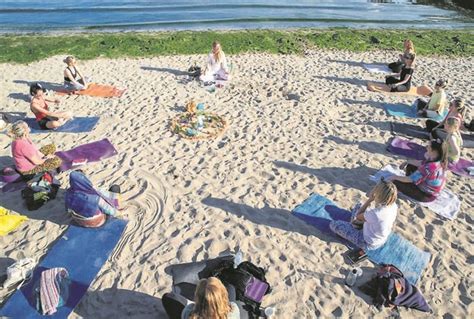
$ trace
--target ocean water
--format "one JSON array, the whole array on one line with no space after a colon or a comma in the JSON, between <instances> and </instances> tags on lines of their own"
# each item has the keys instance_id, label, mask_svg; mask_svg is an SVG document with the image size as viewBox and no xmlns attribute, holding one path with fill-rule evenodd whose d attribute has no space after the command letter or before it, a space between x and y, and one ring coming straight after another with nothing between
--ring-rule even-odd
<instances>
[{"instance_id":1,"label":"ocean water","mask_svg":"<svg viewBox=\"0 0 474 319\"><path fill-rule=\"evenodd\" d=\"M107 0L100 1L88 0L38 0L34 1L18 0L0 0L0 32L47 32L118 31L129 30L133 31L154 30L237 29L316 27L387 28L474 28L474 20L471 15L452 9L445 9L429 5L424 5L408 0L310 0L291 1L287 0L157 0L117 0L113 1Z\"/></svg>"}]
</instances>

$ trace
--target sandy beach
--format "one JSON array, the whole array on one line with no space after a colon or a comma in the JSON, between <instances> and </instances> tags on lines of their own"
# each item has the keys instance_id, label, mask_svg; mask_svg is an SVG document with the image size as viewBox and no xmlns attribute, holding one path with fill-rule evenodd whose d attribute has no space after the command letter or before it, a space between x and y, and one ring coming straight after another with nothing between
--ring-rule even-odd
<instances>
[{"instance_id":1,"label":"sandy beach","mask_svg":"<svg viewBox=\"0 0 474 319\"><path fill-rule=\"evenodd\" d=\"M368 177L388 163L400 164L404 160L384 150L391 135L389 121L421 124L420 120L394 118L386 115L381 102L412 102L416 97L388 95L366 91L366 81L383 81L383 74L371 74L361 67L360 62L392 62L399 54L394 51L362 53L315 50L301 55L242 54L228 57L234 66L232 83L210 94L196 82L186 82L183 72L195 63L204 64L205 56L171 56L137 59L98 59L79 62L82 71L96 82L128 89L121 98L104 99L84 96L63 96L57 109L73 111L77 116L100 115L99 125L89 134L51 133L31 136L38 145L54 142L62 150L107 137L115 146L120 154L97 164L85 166L84 170L96 185L106 187L114 183L121 185L125 207L119 216L129 220L126 230L115 250L70 318L167 318L159 298L171 288L172 279L164 270L168 265L205 259L242 249L245 259L268 269L267 277L274 291L265 297L263 305L278 307L276 318L387 317L391 311L386 309L379 313L370 304L369 297L344 285L344 278L349 266L341 255L348 249L290 214L291 210L314 192L324 195L342 207L349 208L364 198L373 185ZM434 312L430 314L401 309L402 318L467 318L474 314L473 224L474 186L471 180L450 174L447 185L462 200L461 211L454 221L443 220L434 213L403 199L398 199L399 213L394 229L418 247L431 253L431 259L418 284ZM58 197L36 211L27 211L19 192L0 194L1 205L31 218L15 232L0 238L0 259L27 257L41 259L71 221L64 208L64 193L68 185L68 175L64 173L59 176L62 184ZM63 56L56 56L28 65L0 64L0 103L2 111L25 112L31 117L29 109L28 82L41 81L53 87L62 83ZM474 58L422 57L416 63L414 85L432 85L440 78L449 78L448 95L465 98L468 106L468 119L472 119ZM213 140L196 142L183 139L169 131L169 123L191 98L203 103L207 110L223 115L229 122L229 127L223 135ZM0 165L10 164L10 138L1 134ZM374 267L368 260L361 264L367 278ZM473 160L473 152L463 148L463 157Z\"/></svg>"}]
</instances>

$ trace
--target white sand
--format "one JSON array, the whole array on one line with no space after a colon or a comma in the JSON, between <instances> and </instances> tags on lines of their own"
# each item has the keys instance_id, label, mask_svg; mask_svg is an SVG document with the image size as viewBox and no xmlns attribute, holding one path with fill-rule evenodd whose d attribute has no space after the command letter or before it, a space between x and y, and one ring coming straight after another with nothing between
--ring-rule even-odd
<instances>
[{"instance_id":1,"label":"white sand","mask_svg":"<svg viewBox=\"0 0 474 319\"><path fill-rule=\"evenodd\" d=\"M386 142L390 138L389 121L401 121L385 114L380 101L410 102L415 98L390 96L368 92L365 87L366 80L382 80L384 75L374 75L351 63L392 61L398 52L351 53L331 51L312 51L303 56L280 56L264 54L248 54L229 57L236 67L232 84L211 95L195 83L185 84L179 82L182 77L158 68L185 70L193 63L206 61L204 56L159 57L148 59L99 59L81 62L83 73L93 76L95 82L125 87L127 91L122 98L104 99L80 96L62 97L60 108L74 111L78 115L102 115L98 127L89 134L69 134L55 133L31 136L39 144L55 142L61 150L106 137L110 139L119 151L119 156L84 168L98 186L121 184L127 204L122 216L130 221L121 241L92 284L71 318L105 318L129 316L135 318L166 318L159 298L171 287L171 278L163 270L170 264L200 260L241 249L254 264L269 268L267 277L273 288L273 293L265 298L264 305L278 306L277 318L354 317L387 317L388 309L378 314L367 304L368 297L345 286L343 280L348 267L341 254L347 249L289 214L291 209L308 197L311 192L319 192L347 209L364 197L372 185L367 176L388 163L401 163L402 159L385 152ZM453 318L469 317L474 313L473 298L473 181L452 175L446 185L462 199L461 213L455 221L443 221L432 212L399 199L400 212L394 229L433 256L418 285L434 310L434 317ZM71 221L64 209L64 190L67 186L67 174L62 174L62 189L56 199L33 213L26 210L18 193L0 194L0 204L32 218L16 231L0 239L1 255L15 259L24 255L40 259ZM26 81L62 82L62 55L27 65L0 64L1 110L29 112ZM230 121L230 127L222 137L212 141L194 142L181 139L169 131L169 122L192 96L209 110L223 115ZM447 59L419 57L414 83L431 85L439 78L450 78L449 94L466 98L472 108L474 58ZM1 134L0 164L9 164L9 139ZM415 311L402 310L402 317L431 317ZM284 92L298 95L300 101L284 98ZM362 265L365 271L374 266L366 260ZM465 149L462 156L472 159L473 153Z\"/></svg>"}]
</instances>

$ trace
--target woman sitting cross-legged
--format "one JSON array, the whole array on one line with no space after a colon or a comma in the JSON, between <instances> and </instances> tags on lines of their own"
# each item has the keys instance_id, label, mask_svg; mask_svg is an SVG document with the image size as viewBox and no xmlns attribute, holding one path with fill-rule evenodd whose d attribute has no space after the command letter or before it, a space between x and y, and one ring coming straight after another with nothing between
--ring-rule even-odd
<instances>
[{"instance_id":1,"label":"woman sitting cross-legged","mask_svg":"<svg viewBox=\"0 0 474 319\"><path fill-rule=\"evenodd\" d=\"M104 224L107 215L112 216L116 215L119 204L118 197L120 193L120 189L118 185L112 185L108 191L106 191L94 188L92 182L87 178L83 172L79 171L72 171L69 176L70 186L66 193L65 200L66 204L66 208L71 215L74 222L80 226L87 227L98 227Z\"/></svg>"},{"instance_id":2,"label":"woman sitting cross-legged","mask_svg":"<svg viewBox=\"0 0 474 319\"><path fill-rule=\"evenodd\" d=\"M446 120L444 127L447 134L444 141L446 148L448 162L454 164L459 161L461 154L461 150L463 142L462 137L460 130L461 123L459 119L460 118L452 117Z\"/></svg>"},{"instance_id":3,"label":"woman sitting cross-legged","mask_svg":"<svg viewBox=\"0 0 474 319\"><path fill-rule=\"evenodd\" d=\"M54 112L50 111L47 102L53 102L59 105L59 100L55 99L56 100L47 99L44 94L44 89L39 83L35 83L30 86L30 94L33 96L30 105L30 109L34 114L39 127L43 130L53 129L57 128L61 126L68 120L73 116L70 112Z\"/></svg>"},{"instance_id":4,"label":"woman sitting cross-legged","mask_svg":"<svg viewBox=\"0 0 474 319\"><path fill-rule=\"evenodd\" d=\"M29 136L30 129L26 122L22 121L16 121L11 127L9 131L9 136L14 140L11 144L12 154L17 171L26 179L28 179L37 173L54 170L60 167L62 160L55 155L56 149L55 144L46 145L38 150L31 140Z\"/></svg>"},{"instance_id":5,"label":"woman sitting cross-legged","mask_svg":"<svg viewBox=\"0 0 474 319\"><path fill-rule=\"evenodd\" d=\"M215 41L212 45L212 50L209 54L207 64L203 71L203 73L199 79L204 82L209 82L217 80L229 80L229 68L227 62L226 56L223 51L219 42Z\"/></svg>"},{"instance_id":6,"label":"woman sitting cross-legged","mask_svg":"<svg viewBox=\"0 0 474 319\"><path fill-rule=\"evenodd\" d=\"M435 139L439 137L437 133L438 130L443 130L446 122L450 118L458 118L461 124L460 127L461 129L463 125L466 108L463 100L459 98L454 98L451 102L449 106L449 110L447 115L441 122L437 122L433 120L427 120L425 123L427 131L431 133L431 138Z\"/></svg>"},{"instance_id":7,"label":"woman sitting cross-legged","mask_svg":"<svg viewBox=\"0 0 474 319\"><path fill-rule=\"evenodd\" d=\"M405 60L404 58L405 63L402 68L400 73L391 74L386 76L385 82L389 87L391 92L408 92L411 87L411 82L414 70L412 67L415 59L415 54L406 54Z\"/></svg>"},{"instance_id":8,"label":"woman sitting cross-legged","mask_svg":"<svg viewBox=\"0 0 474 319\"><path fill-rule=\"evenodd\" d=\"M229 301L228 293L225 287L219 279L214 277L200 280L197 286L195 294L195 302L188 305L183 309L181 316L182 319L240 319L240 312L238 306L234 303Z\"/></svg>"},{"instance_id":9,"label":"woman sitting cross-legged","mask_svg":"<svg viewBox=\"0 0 474 319\"><path fill-rule=\"evenodd\" d=\"M351 222L337 220L330 223L330 229L336 234L353 243L364 251L369 250L376 249L384 245L387 240L397 216L397 212L398 208L396 203L397 197L397 190L394 183L382 180L372 190L367 201L361 206L357 206L352 212Z\"/></svg>"},{"instance_id":10,"label":"woman sitting cross-legged","mask_svg":"<svg viewBox=\"0 0 474 319\"><path fill-rule=\"evenodd\" d=\"M84 77L79 69L76 65L77 61L73 56L67 56L63 61L67 66L64 72L64 85L68 90L77 91L87 89L88 85L86 77Z\"/></svg>"},{"instance_id":11,"label":"woman sitting cross-legged","mask_svg":"<svg viewBox=\"0 0 474 319\"><path fill-rule=\"evenodd\" d=\"M418 115L426 117L434 118L442 115L445 111L447 104L447 97L445 92L445 88L448 82L447 80L438 80L435 85L434 91L430 97L429 102L422 99L416 99Z\"/></svg>"},{"instance_id":12,"label":"woman sitting cross-legged","mask_svg":"<svg viewBox=\"0 0 474 319\"><path fill-rule=\"evenodd\" d=\"M435 141L430 141L425 154L425 161L409 160L400 167L405 169L406 176L391 176L386 179L392 181L400 192L420 202L428 202L432 201L437 197L444 187L446 180L447 154L442 143Z\"/></svg>"}]
</instances>

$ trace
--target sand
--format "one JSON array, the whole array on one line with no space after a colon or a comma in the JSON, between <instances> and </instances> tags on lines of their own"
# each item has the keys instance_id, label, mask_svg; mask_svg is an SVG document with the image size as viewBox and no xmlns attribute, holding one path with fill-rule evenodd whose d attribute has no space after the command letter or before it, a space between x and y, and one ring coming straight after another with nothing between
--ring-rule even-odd
<instances>
[{"instance_id":1,"label":"sand","mask_svg":"<svg viewBox=\"0 0 474 319\"><path fill-rule=\"evenodd\" d=\"M129 316L135 318L167 318L159 298L171 288L171 277L163 270L171 264L205 259L241 249L248 260L268 269L267 277L274 291L264 299L264 304L278 307L276 318L357 317L388 317L389 309L378 313L369 304L369 298L357 290L344 286L344 276L349 268L342 255L347 248L290 215L291 209L308 197L311 192L319 192L347 209L365 198L372 185L368 178L376 170L389 163L401 164L403 160L384 151L390 136L389 121L417 122L387 117L380 102L412 102L413 96L392 96L366 91L365 82L382 80L384 75L370 74L360 66L360 62L391 62L399 52L350 53L339 51L309 51L303 56L288 55L248 54L229 56L235 67L231 84L211 95L195 82L187 83L181 72L193 64L205 62L205 56L184 56L135 59L100 59L79 62L84 74L92 76L95 82L114 85L128 90L121 98L105 99L80 96L61 97L60 109L73 111L77 115L101 115L99 125L90 134L68 134L56 133L32 136L34 142L41 144L55 142L61 150L106 137L111 140L119 151L119 156L85 167L85 171L98 186L121 184L127 205L120 215L130 221L119 244L70 318L105 318ZM470 180L451 175L447 187L459 195L462 202L461 212L456 220L448 221L403 199L399 200L399 214L394 230L433 255L418 285L434 310L433 316L410 310L401 310L403 317L462 318L473 314L473 184ZM24 256L40 259L66 228L71 219L64 210L64 189L68 186L67 174L62 174L62 187L57 199L48 203L37 211L29 212L23 205L19 192L0 195L1 205L28 216L30 220L13 233L0 238L2 270L10 258L17 259ZM29 112L27 81L44 81L53 86L62 82L63 56L57 56L27 65L0 64L1 110ZM439 78L450 78L448 95L464 97L472 108L474 58L419 57L415 77L415 85L431 85ZM191 97L204 104L207 110L223 115L231 123L224 135L212 141L186 141L169 131L169 123ZM1 134L0 164L11 164L9 139ZM361 265L368 275L374 265L365 260ZM463 156L472 159L474 154L465 148Z\"/></svg>"}]
</instances>

